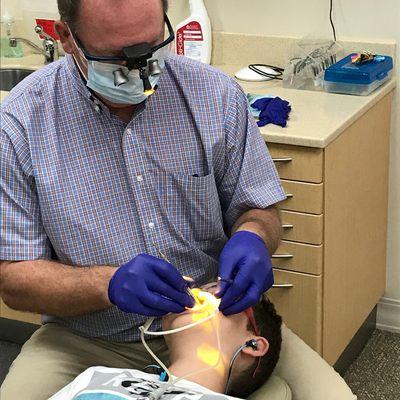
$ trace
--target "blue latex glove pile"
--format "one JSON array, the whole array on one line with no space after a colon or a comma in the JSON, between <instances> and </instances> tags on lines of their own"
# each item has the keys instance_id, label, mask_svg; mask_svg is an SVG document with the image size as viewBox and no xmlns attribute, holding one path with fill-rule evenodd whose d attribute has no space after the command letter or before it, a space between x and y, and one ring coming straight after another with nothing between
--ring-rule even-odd
<instances>
[{"instance_id":1,"label":"blue latex glove pile","mask_svg":"<svg viewBox=\"0 0 400 400\"><path fill-rule=\"evenodd\" d=\"M260 120L256 122L259 127L264 126L270 123L278 125L282 127L286 127L289 114L291 110L291 107L288 101L284 100L279 97L257 97L256 99L250 102L250 106L260 112L256 114Z\"/></svg>"}]
</instances>

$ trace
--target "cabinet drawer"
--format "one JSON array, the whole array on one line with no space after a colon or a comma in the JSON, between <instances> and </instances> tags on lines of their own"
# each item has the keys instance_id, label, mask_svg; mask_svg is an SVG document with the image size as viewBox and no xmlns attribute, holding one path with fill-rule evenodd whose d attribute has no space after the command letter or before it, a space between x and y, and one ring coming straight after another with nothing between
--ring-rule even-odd
<instances>
[{"instance_id":1,"label":"cabinet drawer","mask_svg":"<svg viewBox=\"0 0 400 400\"><path fill-rule=\"evenodd\" d=\"M300 243L286 241L282 241L278 249L272 257L272 263L274 267L281 269L318 275L322 274L323 252L322 244L318 246Z\"/></svg>"},{"instance_id":2,"label":"cabinet drawer","mask_svg":"<svg viewBox=\"0 0 400 400\"><path fill-rule=\"evenodd\" d=\"M286 283L294 285L290 288L273 288L268 291L267 295L274 304L278 312L283 318L286 325L291 329L316 351L321 354L322 330L322 281L321 277L274 269L275 283Z\"/></svg>"},{"instance_id":3,"label":"cabinet drawer","mask_svg":"<svg viewBox=\"0 0 400 400\"><path fill-rule=\"evenodd\" d=\"M280 203L280 209L316 214L321 214L323 211L323 184L306 183L294 181L282 180L281 182L287 196L287 199Z\"/></svg>"},{"instance_id":4,"label":"cabinet drawer","mask_svg":"<svg viewBox=\"0 0 400 400\"><path fill-rule=\"evenodd\" d=\"M17 311L10 308L4 303L2 299L0 299L0 317L5 318L26 322L34 324L41 324L41 316L37 314L26 312Z\"/></svg>"},{"instance_id":5,"label":"cabinet drawer","mask_svg":"<svg viewBox=\"0 0 400 400\"><path fill-rule=\"evenodd\" d=\"M300 213L282 210L281 214L283 230L283 239L293 241L317 245L322 244L323 234L323 215L317 215Z\"/></svg>"},{"instance_id":6,"label":"cabinet drawer","mask_svg":"<svg viewBox=\"0 0 400 400\"><path fill-rule=\"evenodd\" d=\"M301 181L317 183L321 183L323 179L323 150L321 149L299 146L287 145L272 143L267 143L269 151L278 171L279 175L282 179L296 180Z\"/></svg>"}]
</instances>

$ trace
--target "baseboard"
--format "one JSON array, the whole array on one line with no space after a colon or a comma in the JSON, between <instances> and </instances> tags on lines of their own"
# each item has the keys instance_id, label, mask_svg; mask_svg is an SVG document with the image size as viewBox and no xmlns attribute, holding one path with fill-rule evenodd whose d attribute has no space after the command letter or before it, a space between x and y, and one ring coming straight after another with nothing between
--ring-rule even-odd
<instances>
[{"instance_id":1,"label":"baseboard","mask_svg":"<svg viewBox=\"0 0 400 400\"><path fill-rule=\"evenodd\" d=\"M378 304L377 327L379 329L385 330L397 333L400 333L400 300L383 297Z\"/></svg>"},{"instance_id":2,"label":"baseboard","mask_svg":"<svg viewBox=\"0 0 400 400\"><path fill-rule=\"evenodd\" d=\"M347 346L334 365L334 369L342 376L343 376L349 367L354 361L358 356L364 348L376 328L377 306L375 306L369 315L355 334L352 339Z\"/></svg>"}]
</instances>

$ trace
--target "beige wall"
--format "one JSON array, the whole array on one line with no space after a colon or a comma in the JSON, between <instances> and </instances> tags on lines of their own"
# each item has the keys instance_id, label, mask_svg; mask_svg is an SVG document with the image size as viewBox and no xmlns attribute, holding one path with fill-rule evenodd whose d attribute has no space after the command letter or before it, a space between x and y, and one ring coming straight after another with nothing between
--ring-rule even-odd
<instances>
[{"instance_id":1,"label":"beige wall","mask_svg":"<svg viewBox=\"0 0 400 400\"><path fill-rule=\"evenodd\" d=\"M214 30L221 30L229 32L255 33L259 34L289 36L301 36L309 34L331 34L328 17L329 5L328 0L205 0ZM334 0L334 17L339 38L351 38L367 40L375 40L394 39L400 44L400 0ZM400 308L400 185L395 183L400 181L400 111L400 82L396 94L394 108L391 143L390 178L389 220L388 231L389 235L387 263L388 267L387 288L386 297L397 300ZM31 10L48 10L52 13L56 8L56 0L2 0L2 11L8 8L21 18L33 14L28 10L23 11L25 4ZM188 16L188 0L170 0L170 16L174 25ZM400 78L400 63L398 63L396 75ZM373 191L373 181L371 187Z\"/></svg>"}]
</instances>

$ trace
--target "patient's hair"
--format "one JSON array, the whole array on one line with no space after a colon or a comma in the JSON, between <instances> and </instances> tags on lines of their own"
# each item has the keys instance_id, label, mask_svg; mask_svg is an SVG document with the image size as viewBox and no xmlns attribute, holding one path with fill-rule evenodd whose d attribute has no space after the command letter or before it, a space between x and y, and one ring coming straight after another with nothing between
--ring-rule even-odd
<instances>
[{"instance_id":1,"label":"patient's hair","mask_svg":"<svg viewBox=\"0 0 400 400\"><path fill-rule=\"evenodd\" d=\"M254 364L248 369L239 371L234 369L232 377L229 384L229 395L241 398L246 398L265 383L272 373L278 361L280 353L282 340L281 331L282 317L277 314L274 306L265 295L253 308L256 321L260 331L260 335L266 338L269 343L269 351L261 358L259 370L253 379L253 374L258 362L258 358L256 358ZM255 333L249 321L247 329Z\"/></svg>"}]
</instances>

